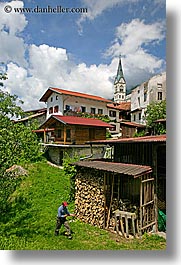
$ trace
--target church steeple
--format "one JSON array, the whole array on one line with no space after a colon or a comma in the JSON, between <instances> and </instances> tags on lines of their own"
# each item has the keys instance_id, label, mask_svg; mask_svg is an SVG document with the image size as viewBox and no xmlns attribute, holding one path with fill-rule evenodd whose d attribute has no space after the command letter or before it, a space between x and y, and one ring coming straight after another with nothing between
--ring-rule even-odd
<instances>
[{"instance_id":1,"label":"church steeple","mask_svg":"<svg viewBox=\"0 0 181 265\"><path fill-rule=\"evenodd\" d=\"M119 62L117 72L117 74L114 81L114 89L115 87L114 96L114 102L118 103L126 100L126 83L123 73L121 58L121 54L119 57Z\"/></svg>"},{"instance_id":2,"label":"church steeple","mask_svg":"<svg viewBox=\"0 0 181 265\"><path fill-rule=\"evenodd\" d=\"M114 84L120 81L121 77L122 78L124 79L122 67L121 58L121 54L119 57L119 62L117 72L117 74L115 78Z\"/></svg>"}]
</instances>

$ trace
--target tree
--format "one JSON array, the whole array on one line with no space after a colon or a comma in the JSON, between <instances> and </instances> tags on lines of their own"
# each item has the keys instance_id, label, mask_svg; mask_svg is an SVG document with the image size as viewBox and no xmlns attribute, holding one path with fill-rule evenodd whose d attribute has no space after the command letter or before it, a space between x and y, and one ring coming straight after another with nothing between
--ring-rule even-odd
<instances>
[{"instance_id":1,"label":"tree","mask_svg":"<svg viewBox=\"0 0 181 265\"><path fill-rule=\"evenodd\" d=\"M154 122L160 119L166 119L166 100L164 100L160 102L154 102L148 105L145 113L146 121L146 125L149 130L151 129L153 131L157 134L165 134L166 132L166 125Z\"/></svg>"},{"instance_id":2,"label":"tree","mask_svg":"<svg viewBox=\"0 0 181 265\"><path fill-rule=\"evenodd\" d=\"M21 107L17 105L23 102L15 95L11 95L7 92L0 90L0 173L2 173L9 167L16 163L20 163L26 161L33 161L37 160L40 156L40 148L36 134L32 132L31 126L27 127L20 123L15 123L17 122L11 120L12 117L17 117L22 115L23 111ZM0 75L1 81L2 79L2 75Z\"/></svg>"},{"instance_id":3,"label":"tree","mask_svg":"<svg viewBox=\"0 0 181 265\"><path fill-rule=\"evenodd\" d=\"M19 184L22 178L13 177L15 176L6 172L6 169L10 167L15 164L19 164L27 162L37 161L41 155L40 148L36 134L32 132L31 126L27 127L20 123L17 123L10 118L14 117L18 117L22 115L23 111L21 107L18 105L16 105L24 102L20 101L16 95L11 95L7 92L0 90L0 210L1 214L0 219L1 219L7 216L7 212L10 206L10 202L8 200L9 197L14 191ZM0 75L0 80L5 80L7 77L1 74ZM4 83L1 83L2 88Z\"/></svg>"}]
</instances>

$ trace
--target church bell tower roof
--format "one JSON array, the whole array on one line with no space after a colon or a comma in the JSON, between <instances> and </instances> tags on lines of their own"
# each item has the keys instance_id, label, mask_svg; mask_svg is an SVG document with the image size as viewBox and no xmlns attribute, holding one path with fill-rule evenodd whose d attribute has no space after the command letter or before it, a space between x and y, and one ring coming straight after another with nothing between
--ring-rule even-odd
<instances>
[{"instance_id":1,"label":"church bell tower roof","mask_svg":"<svg viewBox=\"0 0 181 265\"><path fill-rule=\"evenodd\" d=\"M121 58L121 54L119 57L119 63L116 77L115 78L114 84L120 81L121 78L125 79L124 78L122 67Z\"/></svg>"}]
</instances>

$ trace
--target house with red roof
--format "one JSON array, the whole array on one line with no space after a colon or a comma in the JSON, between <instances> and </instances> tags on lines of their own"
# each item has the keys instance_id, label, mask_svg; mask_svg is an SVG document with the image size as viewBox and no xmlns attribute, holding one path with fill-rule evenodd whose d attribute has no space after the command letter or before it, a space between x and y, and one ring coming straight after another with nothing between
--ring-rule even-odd
<instances>
[{"instance_id":1,"label":"house with red roof","mask_svg":"<svg viewBox=\"0 0 181 265\"><path fill-rule=\"evenodd\" d=\"M113 126L101 120L93 118L85 118L74 116L52 115L40 126L39 130L36 130L36 133L44 133L44 142L49 142L49 140L54 140L52 141L61 144L74 144L72 145L79 144L84 144L88 141L97 140L105 140L106 138L106 131L108 128L112 128Z\"/></svg>"},{"instance_id":2,"label":"house with red roof","mask_svg":"<svg viewBox=\"0 0 181 265\"><path fill-rule=\"evenodd\" d=\"M99 96L92 95L63 89L50 87L48 89L43 95L40 99L41 102L45 102L47 105L47 118L48 118L52 115L71 115L79 113L89 113L93 115L97 114L100 115L108 115L107 105L108 103L112 103L112 101Z\"/></svg>"}]
</instances>

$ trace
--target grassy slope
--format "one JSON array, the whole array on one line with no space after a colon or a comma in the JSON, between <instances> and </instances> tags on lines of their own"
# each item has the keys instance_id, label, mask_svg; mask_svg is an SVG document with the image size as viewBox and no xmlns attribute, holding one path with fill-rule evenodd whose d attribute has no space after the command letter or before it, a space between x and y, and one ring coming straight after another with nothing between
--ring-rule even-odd
<instances>
[{"instance_id":1,"label":"grassy slope","mask_svg":"<svg viewBox=\"0 0 181 265\"><path fill-rule=\"evenodd\" d=\"M67 178L60 169L50 166L44 162L28 165L29 174L23 181L21 185L12 196L10 199L12 206L11 211L8 215L8 222L5 224L0 224L1 228L0 239L0 249L17 249L40 250L108 250L135 249L139 250L144 249L166 249L166 244L165 240L157 236L143 236L143 240L125 240L104 230L79 222L81 221L76 220L70 223L71 227L74 232L72 240L68 240L63 234L57 237L54 236L54 232L56 221L57 208L62 201L68 199L69 186L69 182ZM73 204L69 204L69 210L73 213ZM60 229L63 233L63 228Z\"/></svg>"}]
</instances>

